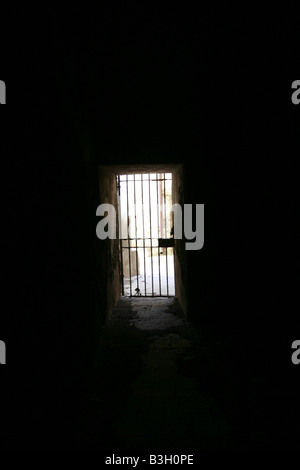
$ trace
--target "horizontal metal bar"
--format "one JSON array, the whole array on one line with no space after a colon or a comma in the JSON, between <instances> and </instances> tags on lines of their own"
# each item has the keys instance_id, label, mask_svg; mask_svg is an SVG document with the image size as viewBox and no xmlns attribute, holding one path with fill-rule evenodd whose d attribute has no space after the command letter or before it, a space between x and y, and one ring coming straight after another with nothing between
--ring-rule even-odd
<instances>
[{"instance_id":1,"label":"horizontal metal bar","mask_svg":"<svg viewBox=\"0 0 300 470\"><path fill-rule=\"evenodd\" d=\"M163 178L159 179L153 179L150 181L170 181L173 179L169 178Z\"/></svg>"},{"instance_id":2,"label":"horizontal metal bar","mask_svg":"<svg viewBox=\"0 0 300 470\"><path fill-rule=\"evenodd\" d=\"M157 248L163 248L167 247L172 248L174 247L174 245L166 243L167 244L161 244L161 245L157 243L158 244L152 243L152 246L150 242L150 244L145 244L145 248L151 248L151 246ZM136 249L141 249L144 247L142 246L133 247L131 246L122 246L123 249L131 249L132 251L136 251Z\"/></svg>"},{"instance_id":3,"label":"horizontal metal bar","mask_svg":"<svg viewBox=\"0 0 300 470\"><path fill-rule=\"evenodd\" d=\"M162 297L167 298L172 298L176 296L172 295L159 294L147 295L149 294L145 295L146 294L138 295L133 294L131 295L125 295L125 297L143 298L145 297L154 298L152 297L158 298Z\"/></svg>"},{"instance_id":4,"label":"horizontal metal bar","mask_svg":"<svg viewBox=\"0 0 300 470\"><path fill-rule=\"evenodd\" d=\"M161 240L169 240L171 239L169 238L155 238L151 237L153 238L147 237L143 238L137 237L139 238L123 238L121 239L125 241L128 240L130 241L135 240L156 240L154 239ZM171 238L172 241L174 239L172 238Z\"/></svg>"},{"instance_id":5,"label":"horizontal metal bar","mask_svg":"<svg viewBox=\"0 0 300 470\"><path fill-rule=\"evenodd\" d=\"M172 178L163 178L161 179L152 179L149 181L172 181ZM137 178L135 179L136 183L138 181L147 181L144 179L138 179ZM120 179L120 183L126 183L126 180L124 180ZM128 184L135 182L133 181L135 180L128 180Z\"/></svg>"}]
</instances>

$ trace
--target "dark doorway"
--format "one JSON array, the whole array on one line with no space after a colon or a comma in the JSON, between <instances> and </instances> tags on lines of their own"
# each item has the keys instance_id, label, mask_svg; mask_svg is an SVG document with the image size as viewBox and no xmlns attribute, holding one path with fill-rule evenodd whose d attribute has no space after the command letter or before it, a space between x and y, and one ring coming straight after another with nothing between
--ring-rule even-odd
<instances>
[{"instance_id":1,"label":"dark doorway","mask_svg":"<svg viewBox=\"0 0 300 470\"><path fill-rule=\"evenodd\" d=\"M177 297L183 310L187 315L187 282L185 244L184 240L173 238L173 228L174 215L171 209L173 204L184 205L183 164L132 164L99 166L99 175L100 202L112 204L117 210L117 239L113 240L99 241L100 256L105 260L102 264L101 271L106 282L103 294L106 298L107 319L111 315L112 309L122 295L128 297Z\"/></svg>"}]
</instances>

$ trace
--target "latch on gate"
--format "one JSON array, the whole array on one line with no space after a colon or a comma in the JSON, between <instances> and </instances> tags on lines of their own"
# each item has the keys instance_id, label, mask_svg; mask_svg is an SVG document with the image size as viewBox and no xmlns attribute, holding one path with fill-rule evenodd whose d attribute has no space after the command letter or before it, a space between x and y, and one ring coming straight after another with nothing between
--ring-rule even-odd
<instances>
[{"instance_id":1,"label":"latch on gate","mask_svg":"<svg viewBox=\"0 0 300 470\"><path fill-rule=\"evenodd\" d=\"M158 242L159 247L167 248L168 247L174 247L175 245L175 239L173 238L160 238L159 237Z\"/></svg>"}]
</instances>

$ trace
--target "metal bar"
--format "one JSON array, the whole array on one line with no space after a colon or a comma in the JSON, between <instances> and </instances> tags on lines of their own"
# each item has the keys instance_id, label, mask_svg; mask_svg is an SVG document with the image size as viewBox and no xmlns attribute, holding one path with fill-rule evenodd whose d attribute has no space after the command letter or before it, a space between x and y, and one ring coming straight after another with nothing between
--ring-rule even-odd
<instances>
[{"instance_id":1,"label":"metal bar","mask_svg":"<svg viewBox=\"0 0 300 470\"><path fill-rule=\"evenodd\" d=\"M174 292L173 295L175 295L175 259L174 255L175 245L175 241L173 238L174 242L174 246L171 250L172 256L171 254L171 258L172 264L171 262L172 270L172 278L171 276L172 282L172 291ZM170 186L170 190L171 200L169 206L169 212L168 212L170 215L171 209L170 205L172 205L173 199L173 175L171 172L171 176L170 181L171 181ZM171 232L172 225L171 218L169 218L170 224L170 232ZM170 234L168 235L171 236Z\"/></svg>"},{"instance_id":2,"label":"metal bar","mask_svg":"<svg viewBox=\"0 0 300 470\"><path fill-rule=\"evenodd\" d=\"M170 243L174 243L171 241L174 239L170 238L172 239L167 239L168 238L164 239L158 239L163 241L160 243L162 243L170 241ZM141 241L145 239L146 240L151 240L151 238L149 237L141 238L143 237L138 237L137 240L141 240ZM173 244L172 245L173 247Z\"/></svg>"},{"instance_id":3,"label":"metal bar","mask_svg":"<svg viewBox=\"0 0 300 470\"><path fill-rule=\"evenodd\" d=\"M159 239L160 231L160 226L159 222L160 216L160 208L158 190L158 178L156 184L157 202L157 223L158 233L158 237ZM160 297L161 295L161 281L160 262L160 246L158 249L158 257L159 275L159 285ZM157 179L157 175L156 173L156 177Z\"/></svg>"},{"instance_id":4,"label":"metal bar","mask_svg":"<svg viewBox=\"0 0 300 470\"><path fill-rule=\"evenodd\" d=\"M128 186L128 175L126 175L126 183L127 201L127 236L129 251L129 268L130 286L130 296L132 296L132 292L131 277L131 256L130 249L131 249L130 245L129 226L129 205Z\"/></svg>"},{"instance_id":5,"label":"metal bar","mask_svg":"<svg viewBox=\"0 0 300 470\"><path fill-rule=\"evenodd\" d=\"M145 244L145 227L144 212L144 208L143 185L143 173L141 176L141 189L142 207L142 212L143 230L143 245L144 263L144 272L145 290L145 295L146 297L147 289L146 270L146 263Z\"/></svg>"},{"instance_id":6,"label":"metal bar","mask_svg":"<svg viewBox=\"0 0 300 470\"><path fill-rule=\"evenodd\" d=\"M149 294L145 295L142 295L143 299L144 297L148 298L152 298L156 296L155 295ZM170 298L171 297L164 294L163 293L160 297L166 298Z\"/></svg>"},{"instance_id":7,"label":"metal bar","mask_svg":"<svg viewBox=\"0 0 300 470\"><path fill-rule=\"evenodd\" d=\"M168 247L165 248L166 252L166 274L167 290L167 296L169 296L169 286L168 271Z\"/></svg>"},{"instance_id":8,"label":"metal bar","mask_svg":"<svg viewBox=\"0 0 300 470\"><path fill-rule=\"evenodd\" d=\"M134 208L135 226L135 236L136 254L136 264L137 282L137 295L139 292L139 279L138 262L138 255L137 236L137 225L136 206L136 190L135 177L136 175L134 173Z\"/></svg>"},{"instance_id":9,"label":"metal bar","mask_svg":"<svg viewBox=\"0 0 300 470\"><path fill-rule=\"evenodd\" d=\"M163 180L159 180L159 185L158 183L159 189L159 199L160 217L160 233L162 239L163 237L163 230L164 226L163 221L163 211L162 192L162 185L161 181Z\"/></svg>"},{"instance_id":10,"label":"metal bar","mask_svg":"<svg viewBox=\"0 0 300 470\"><path fill-rule=\"evenodd\" d=\"M164 228L165 238L167 238L167 225L166 208L166 191L165 178L164 176L163 182L164 180L163 197L164 215ZM165 174L163 175L165 176Z\"/></svg>"},{"instance_id":11,"label":"metal bar","mask_svg":"<svg viewBox=\"0 0 300 470\"><path fill-rule=\"evenodd\" d=\"M119 239L120 253L120 257L121 285L121 290L123 297L124 295L124 282L123 261L123 254L122 237L122 233L121 212L121 188L120 177L121 176L117 175L117 187L118 191L117 192L118 202L119 230Z\"/></svg>"},{"instance_id":12,"label":"metal bar","mask_svg":"<svg viewBox=\"0 0 300 470\"><path fill-rule=\"evenodd\" d=\"M165 173L164 175L164 216L165 232L165 236L167 236L167 224L166 207L166 190L165 177ZM168 277L168 264L167 251L167 247L165 248L166 252L166 277L167 291L167 295L169 295Z\"/></svg>"},{"instance_id":13,"label":"metal bar","mask_svg":"<svg viewBox=\"0 0 300 470\"><path fill-rule=\"evenodd\" d=\"M154 296L154 289L153 270L153 258L152 239L152 226L151 207L151 198L150 179L150 174L148 174L149 192L149 207L150 225L150 237L151 255L151 268L152 286L152 296Z\"/></svg>"},{"instance_id":14,"label":"metal bar","mask_svg":"<svg viewBox=\"0 0 300 470\"><path fill-rule=\"evenodd\" d=\"M151 180L153 181L170 181L171 179L172 178L168 178L164 177L166 178L157 178Z\"/></svg>"}]
</instances>

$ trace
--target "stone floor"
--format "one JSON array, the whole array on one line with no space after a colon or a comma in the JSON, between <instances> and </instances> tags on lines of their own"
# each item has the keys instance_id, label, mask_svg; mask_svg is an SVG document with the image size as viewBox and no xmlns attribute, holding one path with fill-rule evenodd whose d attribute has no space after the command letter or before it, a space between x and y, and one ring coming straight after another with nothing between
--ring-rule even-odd
<instances>
[{"instance_id":1,"label":"stone floor","mask_svg":"<svg viewBox=\"0 0 300 470\"><path fill-rule=\"evenodd\" d=\"M111 451L132 449L136 450L191 451L202 449L235 449L239 446L234 429L229 419L225 417L213 397L201 383L207 376L210 358L207 354L207 345L192 326L187 323L177 301L170 298L129 298L123 297L103 331L98 361L95 367L97 371L96 377L91 384L88 408L85 413L86 418L84 431L86 448L104 448Z\"/></svg>"},{"instance_id":2,"label":"stone floor","mask_svg":"<svg viewBox=\"0 0 300 470\"><path fill-rule=\"evenodd\" d=\"M57 371L58 363L54 362L52 369L31 369L31 376L26 366L22 375L20 369L11 388L7 388L7 403L1 413L0 445L5 449L46 450L52 449L71 450L98 450L100 455L134 452L194 453L206 449L266 449L270 450L283 449L299 450L300 440L298 384L297 378L284 372L287 367L275 361L272 337L267 345L247 341L237 325L214 321L213 317L197 326L187 322L175 298L123 297L115 308L111 318L101 330L101 339L94 363L83 377L70 367ZM264 357L264 351L272 351L272 355Z\"/></svg>"}]
</instances>

